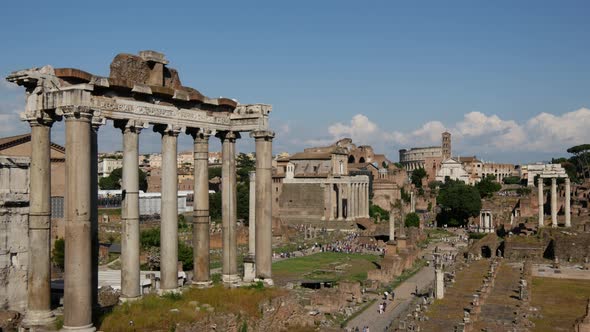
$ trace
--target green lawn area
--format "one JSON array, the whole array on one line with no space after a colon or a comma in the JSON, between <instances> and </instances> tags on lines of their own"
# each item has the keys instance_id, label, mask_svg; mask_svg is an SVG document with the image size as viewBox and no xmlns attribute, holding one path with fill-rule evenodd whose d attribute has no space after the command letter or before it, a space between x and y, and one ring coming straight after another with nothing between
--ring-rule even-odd
<instances>
[{"instance_id":1,"label":"green lawn area","mask_svg":"<svg viewBox=\"0 0 590 332\"><path fill-rule=\"evenodd\" d=\"M366 280L368 270L376 269L376 265L372 262L381 262L381 257L376 255L356 254L350 254L327 252L301 257L293 258L277 262L273 264L273 278L276 282L281 283L296 280L328 280L332 281L347 280L355 280L359 281Z\"/></svg>"},{"instance_id":2,"label":"green lawn area","mask_svg":"<svg viewBox=\"0 0 590 332\"><path fill-rule=\"evenodd\" d=\"M563 279L551 278L542 278L534 277L532 284L532 306L538 308L543 318L539 319L531 319L535 324L533 331L537 332L554 331L572 331L575 321L585 315L587 302L590 297L590 280L584 280Z\"/></svg>"}]
</instances>

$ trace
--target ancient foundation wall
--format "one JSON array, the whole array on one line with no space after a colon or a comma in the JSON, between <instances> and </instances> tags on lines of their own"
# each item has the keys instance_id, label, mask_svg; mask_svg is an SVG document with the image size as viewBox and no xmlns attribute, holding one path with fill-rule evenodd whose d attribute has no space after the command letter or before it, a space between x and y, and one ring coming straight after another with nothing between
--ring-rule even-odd
<instances>
[{"instance_id":1,"label":"ancient foundation wall","mask_svg":"<svg viewBox=\"0 0 590 332\"><path fill-rule=\"evenodd\" d=\"M324 189L320 184L300 183L285 183L282 188L282 192L279 198L279 216L282 221L288 223L296 223L308 221L319 221L324 215Z\"/></svg>"},{"instance_id":2,"label":"ancient foundation wall","mask_svg":"<svg viewBox=\"0 0 590 332\"><path fill-rule=\"evenodd\" d=\"M12 157L0 156L0 309L16 310L22 312L26 309L27 297L28 241L29 183L29 158L23 157Z\"/></svg>"}]
</instances>

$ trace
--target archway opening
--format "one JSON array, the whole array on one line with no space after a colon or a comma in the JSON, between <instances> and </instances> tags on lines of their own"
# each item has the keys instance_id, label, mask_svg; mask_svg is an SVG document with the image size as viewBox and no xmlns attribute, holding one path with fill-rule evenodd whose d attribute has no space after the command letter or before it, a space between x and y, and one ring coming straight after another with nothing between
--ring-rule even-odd
<instances>
[{"instance_id":1,"label":"archway opening","mask_svg":"<svg viewBox=\"0 0 590 332\"><path fill-rule=\"evenodd\" d=\"M365 163L365 159L366 158L362 157L359 159L359 163Z\"/></svg>"},{"instance_id":2,"label":"archway opening","mask_svg":"<svg viewBox=\"0 0 590 332\"><path fill-rule=\"evenodd\" d=\"M348 163L355 163L355 157L352 155L350 155L348 159Z\"/></svg>"},{"instance_id":3,"label":"archway opening","mask_svg":"<svg viewBox=\"0 0 590 332\"><path fill-rule=\"evenodd\" d=\"M481 249L481 254L483 258L491 258L492 253L490 247L488 246L482 246Z\"/></svg>"}]
</instances>

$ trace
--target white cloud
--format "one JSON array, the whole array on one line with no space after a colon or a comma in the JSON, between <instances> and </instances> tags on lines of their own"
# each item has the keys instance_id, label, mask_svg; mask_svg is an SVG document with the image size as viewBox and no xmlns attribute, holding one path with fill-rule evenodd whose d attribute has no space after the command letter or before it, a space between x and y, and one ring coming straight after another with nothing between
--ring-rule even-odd
<instances>
[{"instance_id":1,"label":"white cloud","mask_svg":"<svg viewBox=\"0 0 590 332\"><path fill-rule=\"evenodd\" d=\"M336 122L328 127L328 132L332 137L317 139L309 139L305 143L309 145L328 145L344 137L351 137L356 144L369 144L377 148L382 148L391 155L393 148L406 148L440 144L441 133L447 129L453 136L453 148L455 152L481 155L485 154L520 153L563 153L569 146L590 142L590 109L582 108L577 110L559 115L544 113L539 114L526 121L519 123L513 120L503 119L496 115L489 115L479 112L472 112L465 114L462 120L453 124L445 124L439 121L431 121L414 130L406 132L385 130L369 119L366 115L360 114L353 116L349 123Z\"/></svg>"},{"instance_id":2,"label":"white cloud","mask_svg":"<svg viewBox=\"0 0 590 332\"><path fill-rule=\"evenodd\" d=\"M11 83L9 82L4 79L0 78L0 89L11 90L16 90L20 88L17 84Z\"/></svg>"}]
</instances>

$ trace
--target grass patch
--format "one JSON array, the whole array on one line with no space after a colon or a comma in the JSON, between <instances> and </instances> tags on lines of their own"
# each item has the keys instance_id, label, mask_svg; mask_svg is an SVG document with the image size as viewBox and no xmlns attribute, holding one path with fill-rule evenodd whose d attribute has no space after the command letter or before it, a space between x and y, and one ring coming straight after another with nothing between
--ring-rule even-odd
<instances>
[{"instance_id":1,"label":"grass patch","mask_svg":"<svg viewBox=\"0 0 590 332\"><path fill-rule=\"evenodd\" d=\"M336 281L345 280L362 281L367 279L367 271L376 268L375 263L380 262L382 258L376 255L358 254L350 254L327 252L320 252L312 255L294 258L277 262L273 264L273 279L286 281L302 279L313 280L327 280Z\"/></svg>"},{"instance_id":2,"label":"grass patch","mask_svg":"<svg viewBox=\"0 0 590 332\"><path fill-rule=\"evenodd\" d=\"M535 324L534 331L544 332L545 331L572 331L575 321L585 315L587 301L590 296L590 281L586 280L581 280L533 277L532 286L532 301L531 305L540 309L542 319L531 319Z\"/></svg>"},{"instance_id":3,"label":"grass patch","mask_svg":"<svg viewBox=\"0 0 590 332\"><path fill-rule=\"evenodd\" d=\"M189 305L189 301L198 301L200 305L208 304L214 308L216 312L222 312L240 314L252 318L259 318L261 314L259 304L274 297L284 294L284 290L258 288L260 287L229 289L219 285L207 289L190 289L182 294L169 294L161 297L151 294L135 302L122 304L103 317L100 329L106 331L124 331L133 330L142 331L165 330L175 330L178 324L189 324L205 317L206 312L194 306ZM133 320L133 325L130 325L130 320Z\"/></svg>"},{"instance_id":4,"label":"grass patch","mask_svg":"<svg viewBox=\"0 0 590 332\"><path fill-rule=\"evenodd\" d=\"M99 209L98 210L98 215L101 216L107 214L105 215L113 216L117 215L120 216L121 214L121 208L101 208Z\"/></svg>"}]
</instances>

